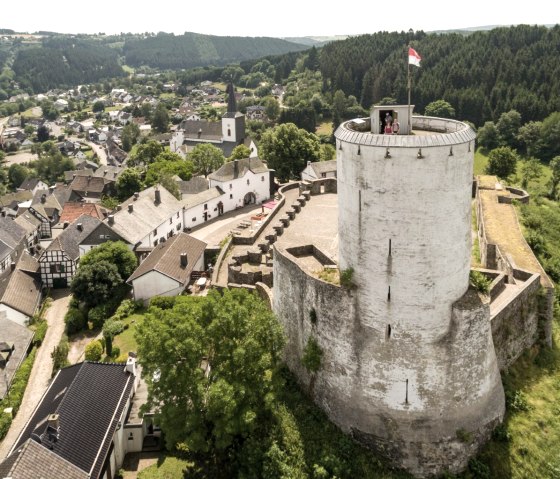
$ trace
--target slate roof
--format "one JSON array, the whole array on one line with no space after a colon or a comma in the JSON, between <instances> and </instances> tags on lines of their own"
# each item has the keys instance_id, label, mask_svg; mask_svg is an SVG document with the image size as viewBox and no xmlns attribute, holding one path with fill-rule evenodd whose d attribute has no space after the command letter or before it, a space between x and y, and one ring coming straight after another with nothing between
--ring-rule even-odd
<instances>
[{"instance_id":1,"label":"slate roof","mask_svg":"<svg viewBox=\"0 0 560 479\"><path fill-rule=\"evenodd\" d=\"M14 221L21 227L25 230L26 234L29 234L37 230L41 223L39 219L27 212L26 212L21 215L15 218Z\"/></svg>"},{"instance_id":2,"label":"slate roof","mask_svg":"<svg viewBox=\"0 0 560 479\"><path fill-rule=\"evenodd\" d=\"M34 314L41 299L41 285L38 279L38 275L34 274L38 271L38 262L27 253L23 253L20 257L15 269L7 275L0 279L0 303L5 305L30 317Z\"/></svg>"},{"instance_id":3,"label":"slate roof","mask_svg":"<svg viewBox=\"0 0 560 479\"><path fill-rule=\"evenodd\" d=\"M62 232L47 248L44 252L51 251L64 251L72 260L76 260L79 256L79 246L81 243L101 222L98 218L86 215L82 215L65 229ZM81 229L79 229L79 225L81 225Z\"/></svg>"},{"instance_id":4,"label":"slate roof","mask_svg":"<svg viewBox=\"0 0 560 479\"><path fill-rule=\"evenodd\" d=\"M94 171L90 168L86 168L84 169L73 170L65 171L64 174L65 178L65 182L69 182L68 183L72 182L75 177L80 176L92 176Z\"/></svg>"},{"instance_id":5,"label":"slate roof","mask_svg":"<svg viewBox=\"0 0 560 479\"><path fill-rule=\"evenodd\" d=\"M254 157L240 160L227 162L216 171L210 174L208 178L220 182L230 181L238 178L242 178L249 170L256 174L261 173L266 173L270 171L268 167L258 158Z\"/></svg>"},{"instance_id":6,"label":"slate roof","mask_svg":"<svg viewBox=\"0 0 560 479\"><path fill-rule=\"evenodd\" d=\"M318 178L320 178L322 173L336 172L337 168L337 164L336 160L330 160L328 161L312 162L310 165L313 170Z\"/></svg>"},{"instance_id":7,"label":"slate roof","mask_svg":"<svg viewBox=\"0 0 560 479\"><path fill-rule=\"evenodd\" d=\"M56 195L53 190L37 190L33 197L32 206L37 210L36 206L41 205L49 218L52 218L55 212L56 211L60 212L64 203L59 201L60 192Z\"/></svg>"},{"instance_id":8,"label":"slate roof","mask_svg":"<svg viewBox=\"0 0 560 479\"><path fill-rule=\"evenodd\" d=\"M26 230L12 219L4 217L0 217L0 240L12 248L16 248L26 237Z\"/></svg>"},{"instance_id":9,"label":"slate roof","mask_svg":"<svg viewBox=\"0 0 560 479\"><path fill-rule=\"evenodd\" d=\"M14 248L8 245L0 239L0 259L3 259L14 251Z\"/></svg>"},{"instance_id":10,"label":"slate roof","mask_svg":"<svg viewBox=\"0 0 560 479\"><path fill-rule=\"evenodd\" d=\"M103 165L97 169L93 175L95 177L100 177L110 181L116 181L120 175L124 172L126 168L122 166Z\"/></svg>"},{"instance_id":11,"label":"slate roof","mask_svg":"<svg viewBox=\"0 0 560 479\"><path fill-rule=\"evenodd\" d=\"M161 201L158 203L155 202L155 187L150 187L139 193L138 200L133 196L122 203L122 210L114 213L114 224L111 226L113 230L131 244L134 245L140 241L161 224L182 208L182 204L170 193L164 187L159 186ZM128 208L129 203L133 205L133 211L129 213Z\"/></svg>"},{"instance_id":12,"label":"slate roof","mask_svg":"<svg viewBox=\"0 0 560 479\"><path fill-rule=\"evenodd\" d=\"M198 205L205 203L213 199L218 198L225 193L218 187L214 187L202 192L195 195L190 195L182 200L182 204L186 210Z\"/></svg>"},{"instance_id":13,"label":"slate roof","mask_svg":"<svg viewBox=\"0 0 560 479\"><path fill-rule=\"evenodd\" d=\"M28 439L25 443L3 461L0 465L0 477L4 478L19 479L48 479L52 478L63 479L88 479L88 474L32 439Z\"/></svg>"},{"instance_id":14,"label":"slate roof","mask_svg":"<svg viewBox=\"0 0 560 479\"><path fill-rule=\"evenodd\" d=\"M12 451L17 450L29 439L36 441L44 448L50 448L53 453L89 474L92 479L98 478L106 458L121 415L133 388L134 376L126 372L123 364L97 363L87 361L60 370L45 393L17 441ZM46 418L53 413L59 414L59 432L57 442L49 441L46 432Z\"/></svg>"},{"instance_id":15,"label":"slate roof","mask_svg":"<svg viewBox=\"0 0 560 479\"><path fill-rule=\"evenodd\" d=\"M184 120L181 124L180 129L184 131L184 136L185 140L205 140L222 141L222 122L211 122L203 120L198 121L194 120Z\"/></svg>"},{"instance_id":16,"label":"slate roof","mask_svg":"<svg viewBox=\"0 0 560 479\"><path fill-rule=\"evenodd\" d=\"M98 193L102 193L105 189L106 184L111 180L106 179L102 177L88 176L76 176L70 184L71 189L78 192Z\"/></svg>"},{"instance_id":17,"label":"slate roof","mask_svg":"<svg viewBox=\"0 0 560 479\"><path fill-rule=\"evenodd\" d=\"M200 176L196 176L187 181L181 180L177 182L179 190L182 195L191 195L201 193L209 188L209 183L207 179Z\"/></svg>"},{"instance_id":18,"label":"slate roof","mask_svg":"<svg viewBox=\"0 0 560 479\"><path fill-rule=\"evenodd\" d=\"M26 178L19 187L19 189L24 190L32 190L37 186L40 181L38 178Z\"/></svg>"},{"instance_id":19,"label":"slate roof","mask_svg":"<svg viewBox=\"0 0 560 479\"><path fill-rule=\"evenodd\" d=\"M95 203L75 202L67 202L64 206L63 210L60 216L59 223L67 222L72 223L82 215L87 215L103 220L109 212L109 210Z\"/></svg>"},{"instance_id":20,"label":"slate roof","mask_svg":"<svg viewBox=\"0 0 560 479\"><path fill-rule=\"evenodd\" d=\"M153 250L134 272L126 282L130 282L151 271L156 271L169 277L184 285L188 284L193 267L203 254L207 244L204 242L184 233L180 233L155 246ZM188 262L186 266L182 266L180 260L182 253L186 253Z\"/></svg>"},{"instance_id":21,"label":"slate roof","mask_svg":"<svg viewBox=\"0 0 560 479\"><path fill-rule=\"evenodd\" d=\"M34 334L31 330L7 318L7 311L0 311L0 345L3 343L14 344L14 349L4 370L5 374L0 374L0 400L5 396L6 386L6 378L10 384L15 373L26 356L29 346ZM0 478L7 477L0 472Z\"/></svg>"}]
</instances>

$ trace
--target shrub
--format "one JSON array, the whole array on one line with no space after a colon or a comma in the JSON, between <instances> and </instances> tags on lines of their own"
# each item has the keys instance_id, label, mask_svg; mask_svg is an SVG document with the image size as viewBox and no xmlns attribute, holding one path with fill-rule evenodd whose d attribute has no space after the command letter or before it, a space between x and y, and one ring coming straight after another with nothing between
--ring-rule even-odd
<instances>
[{"instance_id":1,"label":"shrub","mask_svg":"<svg viewBox=\"0 0 560 479\"><path fill-rule=\"evenodd\" d=\"M321 348L315 338L311 337L308 340L303 352L302 361L303 366L311 373L316 373L320 369L323 352Z\"/></svg>"},{"instance_id":2,"label":"shrub","mask_svg":"<svg viewBox=\"0 0 560 479\"><path fill-rule=\"evenodd\" d=\"M530 405L527 401L525 394L521 391L513 391L515 392L508 391L506 394L506 407L512 412L521 412L528 411L532 409Z\"/></svg>"},{"instance_id":3,"label":"shrub","mask_svg":"<svg viewBox=\"0 0 560 479\"><path fill-rule=\"evenodd\" d=\"M135 313L142 305L142 301L136 301L129 299L124 299L121 303L113 315L112 318L117 320L121 320Z\"/></svg>"},{"instance_id":4,"label":"shrub","mask_svg":"<svg viewBox=\"0 0 560 479\"><path fill-rule=\"evenodd\" d=\"M316 324L317 322L317 313L315 309L313 307L309 312L309 318L312 324Z\"/></svg>"},{"instance_id":5,"label":"shrub","mask_svg":"<svg viewBox=\"0 0 560 479\"><path fill-rule=\"evenodd\" d=\"M12 418L10 415L6 414L1 414L0 417L0 440L2 440L7 434L12 422Z\"/></svg>"},{"instance_id":6,"label":"shrub","mask_svg":"<svg viewBox=\"0 0 560 479\"><path fill-rule=\"evenodd\" d=\"M69 350L68 337L64 334L59 344L59 345L54 348L50 356L53 358L53 369L52 376L54 376L58 370L68 365L69 363L67 358Z\"/></svg>"},{"instance_id":7,"label":"shrub","mask_svg":"<svg viewBox=\"0 0 560 479\"><path fill-rule=\"evenodd\" d=\"M340 282L341 286L342 286L349 289L355 287L355 283L354 285L353 280L354 269L351 267L340 271Z\"/></svg>"},{"instance_id":8,"label":"shrub","mask_svg":"<svg viewBox=\"0 0 560 479\"><path fill-rule=\"evenodd\" d=\"M76 333L82 330L86 327L87 323L87 319L84 313L79 309L74 307L70 307L65 316L64 320L66 325L65 327L65 331L67 335L71 335Z\"/></svg>"},{"instance_id":9,"label":"shrub","mask_svg":"<svg viewBox=\"0 0 560 479\"><path fill-rule=\"evenodd\" d=\"M461 428L456 431L456 436L458 440L464 443L470 443L472 440L472 434L463 428Z\"/></svg>"},{"instance_id":10,"label":"shrub","mask_svg":"<svg viewBox=\"0 0 560 479\"><path fill-rule=\"evenodd\" d=\"M92 323L92 329L100 329L108 317L108 309L107 305L99 305L92 308L88 311L88 321Z\"/></svg>"},{"instance_id":11,"label":"shrub","mask_svg":"<svg viewBox=\"0 0 560 479\"><path fill-rule=\"evenodd\" d=\"M112 348L112 352L111 357L116 358L118 358L120 355L120 348L115 346L115 347Z\"/></svg>"},{"instance_id":12,"label":"shrub","mask_svg":"<svg viewBox=\"0 0 560 479\"><path fill-rule=\"evenodd\" d=\"M176 297L164 296L156 296L150 300L150 307L156 307L163 310L173 308L174 305L176 300Z\"/></svg>"},{"instance_id":13,"label":"shrub","mask_svg":"<svg viewBox=\"0 0 560 479\"><path fill-rule=\"evenodd\" d=\"M497 426L494 430L492 435L493 439L499 442L509 442L511 438L511 436L505 424L502 423Z\"/></svg>"},{"instance_id":14,"label":"shrub","mask_svg":"<svg viewBox=\"0 0 560 479\"><path fill-rule=\"evenodd\" d=\"M103 348L100 341L96 340L87 344L85 348L85 359L88 361L100 361L103 353Z\"/></svg>"},{"instance_id":15,"label":"shrub","mask_svg":"<svg viewBox=\"0 0 560 479\"><path fill-rule=\"evenodd\" d=\"M103 334L105 341L106 353L109 357L113 356L112 345L112 341L115 336L119 334L125 329L125 325L122 321L116 320L112 318L108 319L103 326Z\"/></svg>"},{"instance_id":16,"label":"shrub","mask_svg":"<svg viewBox=\"0 0 560 479\"><path fill-rule=\"evenodd\" d=\"M488 277L479 271L471 270L469 275L469 279L470 283L475 289L477 291L483 294L488 294L490 289L491 281Z\"/></svg>"},{"instance_id":17,"label":"shrub","mask_svg":"<svg viewBox=\"0 0 560 479\"><path fill-rule=\"evenodd\" d=\"M535 231L530 230L526 235L526 240L529 245L534 252L538 255L545 254L547 253L547 248L546 241L543 235Z\"/></svg>"},{"instance_id":18,"label":"shrub","mask_svg":"<svg viewBox=\"0 0 560 479\"><path fill-rule=\"evenodd\" d=\"M33 340L33 344L37 347L39 347L42 343L45 337L47 331L48 325L46 321L45 320L41 320L36 323L36 328Z\"/></svg>"},{"instance_id":19,"label":"shrub","mask_svg":"<svg viewBox=\"0 0 560 479\"><path fill-rule=\"evenodd\" d=\"M490 470L488 466L482 462L474 458L469 460L468 466L469 470L473 475L474 479L491 479Z\"/></svg>"}]
</instances>

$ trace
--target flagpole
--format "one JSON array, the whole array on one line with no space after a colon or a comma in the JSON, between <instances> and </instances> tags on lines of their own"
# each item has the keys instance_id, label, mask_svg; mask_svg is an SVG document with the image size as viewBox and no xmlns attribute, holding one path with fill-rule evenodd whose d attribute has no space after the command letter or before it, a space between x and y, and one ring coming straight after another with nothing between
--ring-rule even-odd
<instances>
[{"instance_id":1,"label":"flagpole","mask_svg":"<svg viewBox=\"0 0 560 479\"><path fill-rule=\"evenodd\" d=\"M408 52L407 50L407 54L408 72L408 122L407 120L408 126L408 134L412 134L411 123L411 76L410 61L408 57ZM410 44L409 47L410 49Z\"/></svg>"}]
</instances>

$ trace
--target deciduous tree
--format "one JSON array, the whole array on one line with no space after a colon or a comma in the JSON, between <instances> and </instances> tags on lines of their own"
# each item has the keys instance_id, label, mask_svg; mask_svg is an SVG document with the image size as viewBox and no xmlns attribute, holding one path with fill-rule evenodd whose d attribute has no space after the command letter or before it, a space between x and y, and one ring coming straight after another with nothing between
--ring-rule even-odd
<instances>
[{"instance_id":1,"label":"deciduous tree","mask_svg":"<svg viewBox=\"0 0 560 479\"><path fill-rule=\"evenodd\" d=\"M425 111L425 116L431 116L445 118L455 118L455 110L450 103L445 100L441 99L430 103L426 106Z\"/></svg>"},{"instance_id":2,"label":"deciduous tree","mask_svg":"<svg viewBox=\"0 0 560 479\"><path fill-rule=\"evenodd\" d=\"M489 159L486 171L489 174L495 175L502 179L506 179L515 173L518 159L517 153L511 147L500 147L493 150L489 153Z\"/></svg>"},{"instance_id":3,"label":"deciduous tree","mask_svg":"<svg viewBox=\"0 0 560 479\"><path fill-rule=\"evenodd\" d=\"M206 176L216 170L225 163L225 159L221 150L213 145L208 143L200 144L194 147L192 151L187 155L187 159L193 162L195 172L200 175Z\"/></svg>"}]
</instances>

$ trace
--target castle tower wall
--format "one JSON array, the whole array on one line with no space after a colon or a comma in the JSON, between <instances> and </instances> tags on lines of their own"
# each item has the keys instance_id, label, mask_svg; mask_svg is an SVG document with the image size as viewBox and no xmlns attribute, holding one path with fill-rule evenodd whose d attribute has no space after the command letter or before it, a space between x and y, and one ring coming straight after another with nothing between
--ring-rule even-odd
<instances>
[{"instance_id":1,"label":"castle tower wall","mask_svg":"<svg viewBox=\"0 0 560 479\"><path fill-rule=\"evenodd\" d=\"M343 123L336 132L339 217L339 264L341 271L352 267L354 288L326 285L286 250L275 248L274 279L274 308L287 333L286 361L301 381L309 387L315 400L342 429L421 478L463 468L503 417L505 406L504 395L492 340L488 300L468 288L470 264L471 183L475 133L465 124L449 120L413 117L416 135L390 136L369 133L367 121ZM308 338L314 337L324 352L320 371L311 376L300 363ZM311 309L317 321L309 321Z\"/></svg>"}]
</instances>

